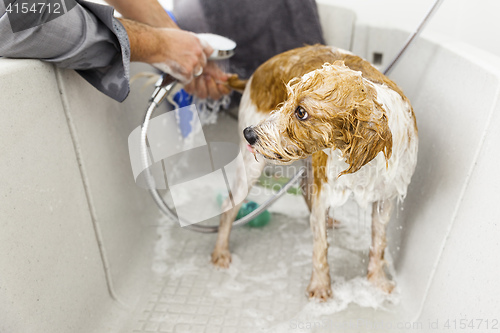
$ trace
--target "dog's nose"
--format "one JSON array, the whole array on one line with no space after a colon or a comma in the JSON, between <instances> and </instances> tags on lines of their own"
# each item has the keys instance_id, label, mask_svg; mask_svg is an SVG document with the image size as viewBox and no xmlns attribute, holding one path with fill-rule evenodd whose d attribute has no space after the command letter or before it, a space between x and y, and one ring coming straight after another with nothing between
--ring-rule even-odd
<instances>
[{"instance_id":1,"label":"dog's nose","mask_svg":"<svg viewBox=\"0 0 500 333\"><path fill-rule=\"evenodd\" d=\"M243 133L245 138L250 145L252 145L256 143L257 141L257 136L255 132L252 128L253 127L248 127L244 129Z\"/></svg>"}]
</instances>

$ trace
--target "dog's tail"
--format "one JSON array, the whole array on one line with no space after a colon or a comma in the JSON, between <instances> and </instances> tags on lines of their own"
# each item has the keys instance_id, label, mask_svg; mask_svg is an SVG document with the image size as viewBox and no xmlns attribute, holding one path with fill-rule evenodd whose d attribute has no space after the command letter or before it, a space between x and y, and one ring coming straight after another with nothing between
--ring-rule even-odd
<instances>
[{"instance_id":1,"label":"dog's tail","mask_svg":"<svg viewBox=\"0 0 500 333\"><path fill-rule=\"evenodd\" d=\"M244 90L248 82L248 80L243 80L239 78L237 74L233 74L228 78L227 83L227 85L232 89L237 91L241 93L243 93Z\"/></svg>"}]
</instances>

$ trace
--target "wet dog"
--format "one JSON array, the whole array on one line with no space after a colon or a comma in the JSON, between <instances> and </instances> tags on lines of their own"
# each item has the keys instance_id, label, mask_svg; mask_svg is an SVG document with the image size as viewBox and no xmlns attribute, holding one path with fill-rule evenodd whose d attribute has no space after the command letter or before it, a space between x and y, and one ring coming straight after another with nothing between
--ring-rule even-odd
<instances>
[{"instance_id":1,"label":"wet dog","mask_svg":"<svg viewBox=\"0 0 500 333\"><path fill-rule=\"evenodd\" d=\"M309 297L324 300L332 296L329 265L327 259L327 244L326 223L329 211L342 205L352 196L362 208L372 206L372 244L370 248L367 280L386 292L391 292L395 284L387 278L384 269L384 253L386 246L386 226L390 219L395 200L402 200L405 196L416 165L418 144L418 134L416 121L412 106L399 87L366 61L346 51L320 45L313 45L295 49L275 56L259 67L247 83L242 98L239 111L239 126L241 134L241 150L244 155L245 168L238 171L246 173L247 183L239 182L234 188L235 192L246 191L246 186L252 186L262 172L266 160L278 164L287 164L300 159L312 159L310 170L303 187L303 192L311 212L310 223L313 235L312 276L307 290ZM222 214L218 237L211 261L218 267L228 267L231 260L228 243L231 226L240 205Z\"/></svg>"}]
</instances>

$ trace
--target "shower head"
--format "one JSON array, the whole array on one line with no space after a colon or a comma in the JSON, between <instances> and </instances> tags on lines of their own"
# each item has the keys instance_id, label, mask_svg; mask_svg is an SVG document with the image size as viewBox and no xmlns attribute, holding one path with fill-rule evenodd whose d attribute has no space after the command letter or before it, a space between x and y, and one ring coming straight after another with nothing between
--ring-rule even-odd
<instances>
[{"instance_id":1,"label":"shower head","mask_svg":"<svg viewBox=\"0 0 500 333\"><path fill-rule=\"evenodd\" d=\"M214 49L213 53L209 56L209 60L220 60L227 59L234 55L234 50L236 47L236 43L230 39L219 35L208 33L200 33L196 35L199 39L204 41L208 44Z\"/></svg>"}]
</instances>

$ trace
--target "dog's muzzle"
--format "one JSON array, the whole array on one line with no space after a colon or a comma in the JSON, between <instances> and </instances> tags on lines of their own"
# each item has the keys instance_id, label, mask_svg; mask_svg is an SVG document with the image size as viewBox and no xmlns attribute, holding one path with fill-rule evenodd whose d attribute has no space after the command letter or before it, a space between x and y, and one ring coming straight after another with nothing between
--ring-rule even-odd
<instances>
[{"instance_id":1,"label":"dog's muzzle","mask_svg":"<svg viewBox=\"0 0 500 333\"><path fill-rule=\"evenodd\" d=\"M253 127L248 127L244 129L243 133L246 140L250 145L254 145L257 142L258 138L257 134L255 132L252 128Z\"/></svg>"}]
</instances>

